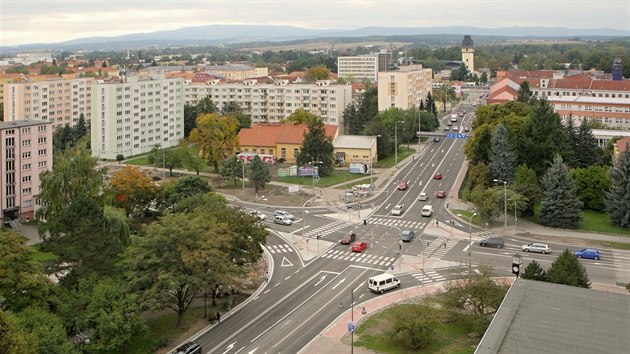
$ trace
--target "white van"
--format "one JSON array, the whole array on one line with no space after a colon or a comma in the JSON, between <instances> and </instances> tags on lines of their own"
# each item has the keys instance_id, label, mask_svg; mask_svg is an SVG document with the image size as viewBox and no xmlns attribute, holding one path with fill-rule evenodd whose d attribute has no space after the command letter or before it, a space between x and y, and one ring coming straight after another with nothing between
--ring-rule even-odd
<instances>
[{"instance_id":1,"label":"white van","mask_svg":"<svg viewBox=\"0 0 630 354\"><path fill-rule=\"evenodd\" d=\"M433 207L430 205L425 205L422 209L421 211L421 215L425 217L432 217L433 215Z\"/></svg>"},{"instance_id":2,"label":"white van","mask_svg":"<svg viewBox=\"0 0 630 354\"><path fill-rule=\"evenodd\" d=\"M368 279L368 289L376 293L384 293L384 291L400 287L400 281L394 276L391 274L385 273L380 275L375 276Z\"/></svg>"}]
</instances>

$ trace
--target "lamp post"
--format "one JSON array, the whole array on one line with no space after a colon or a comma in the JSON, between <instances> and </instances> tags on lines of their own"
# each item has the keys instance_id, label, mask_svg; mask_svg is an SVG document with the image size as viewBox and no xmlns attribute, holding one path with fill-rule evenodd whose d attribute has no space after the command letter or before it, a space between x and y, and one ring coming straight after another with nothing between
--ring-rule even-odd
<instances>
[{"instance_id":1,"label":"lamp post","mask_svg":"<svg viewBox=\"0 0 630 354\"><path fill-rule=\"evenodd\" d=\"M470 216L469 221L469 237L468 256L468 270L469 278L471 275L471 261L472 255L471 257L472 249L472 218L478 214L474 213Z\"/></svg>"},{"instance_id":2,"label":"lamp post","mask_svg":"<svg viewBox=\"0 0 630 354\"><path fill-rule=\"evenodd\" d=\"M370 150L370 188L372 191L373 187L373 160L374 158L372 154L372 151L373 149L371 145ZM377 142L377 139L382 136L380 135L376 135L374 140L373 141ZM373 143L372 145L374 145Z\"/></svg>"},{"instance_id":3,"label":"lamp post","mask_svg":"<svg viewBox=\"0 0 630 354\"><path fill-rule=\"evenodd\" d=\"M400 122L396 121L395 124L395 167L397 170L398 155L397 150L398 146L397 133L397 124ZM401 121L400 123L405 123L405 121Z\"/></svg>"},{"instance_id":4,"label":"lamp post","mask_svg":"<svg viewBox=\"0 0 630 354\"><path fill-rule=\"evenodd\" d=\"M241 160L242 168L242 195L244 195L245 185L245 164L244 160Z\"/></svg>"},{"instance_id":5,"label":"lamp post","mask_svg":"<svg viewBox=\"0 0 630 354\"><path fill-rule=\"evenodd\" d=\"M493 182L498 183L503 183L504 187L504 229L507 230L507 181L505 181L498 179L493 179Z\"/></svg>"}]
</instances>

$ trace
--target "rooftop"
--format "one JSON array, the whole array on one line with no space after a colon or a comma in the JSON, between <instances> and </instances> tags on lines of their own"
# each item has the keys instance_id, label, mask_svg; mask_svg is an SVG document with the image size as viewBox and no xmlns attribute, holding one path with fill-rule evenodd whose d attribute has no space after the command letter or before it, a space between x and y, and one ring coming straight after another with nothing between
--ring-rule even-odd
<instances>
[{"instance_id":1,"label":"rooftop","mask_svg":"<svg viewBox=\"0 0 630 354\"><path fill-rule=\"evenodd\" d=\"M52 122L41 120L15 120L17 121L1 122L0 123L0 130L13 128L17 128L21 127L38 125L47 124L52 124Z\"/></svg>"}]
</instances>

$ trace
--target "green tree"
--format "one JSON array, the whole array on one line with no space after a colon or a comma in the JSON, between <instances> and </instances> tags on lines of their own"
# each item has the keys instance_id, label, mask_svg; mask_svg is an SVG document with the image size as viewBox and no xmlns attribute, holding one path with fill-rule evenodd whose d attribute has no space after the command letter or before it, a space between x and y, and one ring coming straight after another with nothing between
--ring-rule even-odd
<instances>
[{"instance_id":1,"label":"green tree","mask_svg":"<svg viewBox=\"0 0 630 354\"><path fill-rule=\"evenodd\" d=\"M120 162L124 161L124 155L122 154L117 154L116 156L116 160L118 163L122 163Z\"/></svg>"},{"instance_id":2,"label":"green tree","mask_svg":"<svg viewBox=\"0 0 630 354\"><path fill-rule=\"evenodd\" d=\"M330 71L326 66L322 65L317 65L319 66L312 67L308 69L307 74L307 79L310 81L324 80L328 80L330 77Z\"/></svg>"},{"instance_id":3,"label":"green tree","mask_svg":"<svg viewBox=\"0 0 630 354\"><path fill-rule=\"evenodd\" d=\"M603 159L603 151L597 144L597 140L593 135L590 122L583 122L577 129L575 152L576 167L587 167L594 165L601 164Z\"/></svg>"},{"instance_id":4,"label":"green tree","mask_svg":"<svg viewBox=\"0 0 630 354\"><path fill-rule=\"evenodd\" d=\"M109 183L109 187L114 197L113 205L122 208L126 211L127 215L142 215L154 199L158 188L146 174L138 167L131 165L126 165L121 169L112 173Z\"/></svg>"},{"instance_id":5,"label":"green tree","mask_svg":"<svg viewBox=\"0 0 630 354\"><path fill-rule=\"evenodd\" d=\"M174 149L169 149L164 152L164 159L165 157L164 166L169 170L169 174L172 178L173 174L173 169L183 166L184 157L181 149L178 148Z\"/></svg>"},{"instance_id":6,"label":"green tree","mask_svg":"<svg viewBox=\"0 0 630 354\"><path fill-rule=\"evenodd\" d=\"M490 167L482 162L478 162L480 163L474 165L470 165L468 172L467 182L471 189L477 186L481 186L483 188L488 188L492 179L491 174Z\"/></svg>"},{"instance_id":7,"label":"green tree","mask_svg":"<svg viewBox=\"0 0 630 354\"><path fill-rule=\"evenodd\" d=\"M475 142L470 151L467 155L472 164L477 164L482 162L490 166L490 157L492 150L492 132L490 126L483 125L485 126L480 127L474 131L473 138Z\"/></svg>"},{"instance_id":8,"label":"green tree","mask_svg":"<svg viewBox=\"0 0 630 354\"><path fill-rule=\"evenodd\" d=\"M357 110L357 114L358 120L357 126L366 126L376 118L379 112L378 107L378 92L377 88L369 86L365 86L367 87L365 91L361 96Z\"/></svg>"},{"instance_id":9,"label":"green tree","mask_svg":"<svg viewBox=\"0 0 630 354\"><path fill-rule=\"evenodd\" d=\"M405 344L406 347L415 350L419 350L428 347L434 340L436 329L440 327L443 320L443 314L437 309L428 305L422 304L403 304L392 308L391 313L392 324L390 331L390 336Z\"/></svg>"},{"instance_id":10,"label":"green tree","mask_svg":"<svg viewBox=\"0 0 630 354\"><path fill-rule=\"evenodd\" d=\"M480 78L480 82L482 85L486 85L488 81L488 77L485 71L484 71L481 76Z\"/></svg>"},{"instance_id":11,"label":"green tree","mask_svg":"<svg viewBox=\"0 0 630 354\"><path fill-rule=\"evenodd\" d=\"M257 154L253 159L250 168L250 174L249 178L254 187L257 194L259 192L260 188L264 188L267 183L271 181L271 175L269 170L269 166L262 161Z\"/></svg>"},{"instance_id":12,"label":"green tree","mask_svg":"<svg viewBox=\"0 0 630 354\"><path fill-rule=\"evenodd\" d=\"M28 339L35 347L34 353L68 354L73 353L79 353L73 346L71 342L67 339L67 333L59 317L42 309L34 307L30 307L17 314L18 321L20 325L28 334Z\"/></svg>"},{"instance_id":13,"label":"green tree","mask_svg":"<svg viewBox=\"0 0 630 354\"><path fill-rule=\"evenodd\" d=\"M606 210L612 224L624 228L630 228L630 144L626 144L626 151L620 154L618 160L609 172L611 185L610 189L606 194Z\"/></svg>"},{"instance_id":14,"label":"green tree","mask_svg":"<svg viewBox=\"0 0 630 354\"><path fill-rule=\"evenodd\" d=\"M576 185L578 198L582 201L585 209L603 212L605 209L605 194L610 189L611 185L608 173L609 168L604 166L597 166L593 165L585 168L575 168L570 171Z\"/></svg>"},{"instance_id":15,"label":"green tree","mask_svg":"<svg viewBox=\"0 0 630 354\"><path fill-rule=\"evenodd\" d=\"M487 274L472 274L467 278L452 281L446 284L443 293L443 302L445 307L468 312L477 317L483 317L495 313L498 309L507 291L507 286L498 284Z\"/></svg>"},{"instance_id":16,"label":"green tree","mask_svg":"<svg viewBox=\"0 0 630 354\"><path fill-rule=\"evenodd\" d=\"M504 199L503 187L485 188L482 186L476 186L471 191L469 199L474 205L481 219L488 222L495 217L503 213L504 207L503 199Z\"/></svg>"},{"instance_id":17,"label":"green tree","mask_svg":"<svg viewBox=\"0 0 630 354\"><path fill-rule=\"evenodd\" d=\"M499 124L495 130L494 134L491 140L491 165L492 177L495 179L499 179L511 183L514 178L516 163L516 156L509 141L508 142L507 130L503 124Z\"/></svg>"},{"instance_id":18,"label":"green tree","mask_svg":"<svg viewBox=\"0 0 630 354\"><path fill-rule=\"evenodd\" d=\"M521 83L518 92L517 102L522 102L528 104L533 104L535 100L533 93L530 88L529 84L530 83L526 80Z\"/></svg>"},{"instance_id":19,"label":"green tree","mask_svg":"<svg viewBox=\"0 0 630 354\"><path fill-rule=\"evenodd\" d=\"M233 155L231 158L224 160L220 170L220 175L225 178L233 180L234 186L237 186L237 179L244 179L244 163L240 159Z\"/></svg>"},{"instance_id":20,"label":"green tree","mask_svg":"<svg viewBox=\"0 0 630 354\"><path fill-rule=\"evenodd\" d=\"M197 106L190 104L184 104L184 138L188 138L191 132L196 126L196 120L198 115Z\"/></svg>"},{"instance_id":21,"label":"green tree","mask_svg":"<svg viewBox=\"0 0 630 354\"><path fill-rule=\"evenodd\" d=\"M202 155L209 163L213 164L215 173L219 173L219 162L239 148L239 142L237 132L239 123L237 119L231 116L221 117L215 114L202 114L197 119L197 127L192 130L190 134L189 140L199 146Z\"/></svg>"},{"instance_id":22,"label":"green tree","mask_svg":"<svg viewBox=\"0 0 630 354\"><path fill-rule=\"evenodd\" d=\"M383 159L391 155L394 151L394 138L392 134L391 136L391 131L386 124L386 123L378 119L374 119L367 125L364 131L364 135L368 135L379 136L377 146L377 150L378 160Z\"/></svg>"},{"instance_id":23,"label":"green tree","mask_svg":"<svg viewBox=\"0 0 630 354\"><path fill-rule=\"evenodd\" d=\"M576 228L581 220L581 213L582 203L577 196L577 189L575 183L568 169L558 154L547 171L543 178L542 184L543 188L543 196L540 209L540 220L543 225L551 227L572 228Z\"/></svg>"},{"instance_id":24,"label":"green tree","mask_svg":"<svg viewBox=\"0 0 630 354\"><path fill-rule=\"evenodd\" d=\"M561 255L553 262L547 272L547 281L553 283L586 288L590 288L590 282L585 268L578 260L576 256L567 249L565 249Z\"/></svg>"},{"instance_id":25,"label":"green tree","mask_svg":"<svg viewBox=\"0 0 630 354\"><path fill-rule=\"evenodd\" d=\"M522 211L523 215L531 216L534 212L534 205L542 198L542 191L534 170L530 168L525 164L522 164L517 167L514 180L511 187L517 193L528 197L528 202Z\"/></svg>"},{"instance_id":26,"label":"green tree","mask_svg":"<svg viewBox=\"0 0 630 354\"><path fill-rule=\"evenodd\" d=\"M301 124L306 124L308 125L320 121L321 123L321 118L314 114L306 111L301 108L297 109L286 118L286 120L283 120L282 123Z\"/></svg>"},{"instance_id":27,"label":"green tree","mask_svg":"<svg viewBox=\"0 0 630 354\"><path fill-rule=\"evenodd\" d=\"M245 114L242 107L238 103L230 101L222 107L221 112L223 116L231 116L236 118L239 122L239 130L243 128L250 128L252 123L251 118Z\"/></svg>"},{"instance_id":28,"label":"green tree","mask_svg":"<svg viewBox=\"0 0 630 354\"><path fill-rule=\"evenodd\" d=\"M534 260L527 265L522 274L520 278L539 281L547 281L546 271L541 267L539 263Z\"/></svg>"},{"instance_id":29,"label":"green tree","mask_svg":"<svg viewBox=\"0 0 630 354\"><path fill-rule=\"evenodd\" d=\"M0 353L13 354L20 354L35 353L37 349L36 344L30 340L30 335L27 329L23 328L14 314L1 308L0 309L0 339Z\"/></svg>"},{"instance_id":30,"label":"green tree","mask_svg":"<svg viewBox=\"0 0 630 354\"><path fill-rule=\"evenodd\" d=\"M75 146L76 141L74 136L73 129L69 126L64 126L56 128L53 134L53 148L55 152L63 152L67 147L71 147Z\"/></svg>"},{"instance_id":31,"label":"green tree","mask_svg":"<svg viewBox=\"0 0 630 354\"><path fill-rule=\"evenodd\" d=\"M199 156L199 150L195 145L190 143L186 140L182 139L179 144L179 148L181 152L182 158L182 163L183 167L192 170L196 172L197 176L199 176L200 172L206 165L205 161Z\"/></svg>"},{"instance_id":32,"label":"green tree","mask_svg":"<svg viewBox=\"0 0 630 354\"><path fill-rule=\"evenodd\" d=\"M82 114L81 112L78 120L74 128L74 132L75 140L76 141L89 134L88 129L85 119L83 112Z\"/></svg>"},{"instance_id":33,"label":"green tree","mask_svg":"<svg viewBox=\"0 0 630 354\"><path fill-rule=\"evenodd\" d=\"M319 174L322 176L326 176L332 173L333 169L333 152L334 148L330 137L326 135L325 127L323 122L321 120L308 123L308 131L304 133L303 142L297 157L297 164L301 166L309 164L317 164L319 168Z\"/></svg>"},{"instance_id":34,"label":"green tree","mask_svg":"<svg viewBox=\"0 0 630 354\"><path fill-rule=\"evenodd\" d=\"M346 135L357 135L361 133L364 129L363 122L359 119L357 110L355 104L350 104L344 109L343 116L344 127Z\"/></svg>"},{"instance_id":35,"label":"green tree","mask_svg":"<svg viewBox=\"0 0 630 354\"><path fill-rule=\"evenodd\" d=\"M205 177L197 176L184 176L176 181L168 197L169 205L177 205L179 201L185 198L198 194L205 194L211 192L213 190L207 179Z\"/></svg>"}]
</instances>

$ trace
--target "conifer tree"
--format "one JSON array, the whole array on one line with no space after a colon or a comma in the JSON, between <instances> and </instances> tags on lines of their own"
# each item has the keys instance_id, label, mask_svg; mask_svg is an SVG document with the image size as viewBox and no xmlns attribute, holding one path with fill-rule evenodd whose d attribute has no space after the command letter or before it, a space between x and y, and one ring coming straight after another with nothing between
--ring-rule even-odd
<instances>
[{"instance_id":1,"label":"conifer tree","mask_svg":"<svg viewBox=\"0 0 630 354\"><path fill-rule=\"evenodd\" d=\"M576 139L574 148L575 152L575 166L585 168L594 165L602 163L603 153L602 149L598 147L597 140L593 135L590 123L586 122L582 122L582 124L577 128Z\"/></svg>"},{"instance_id":2,"label":"conifer tree","mask_svg":"<svg viewBox=\"0 0 630 354\"><path fill-rule=\"evenodd\" d=\"M511 183L514 178L516 163L516 156L508 139L506 127L502 124L499 124L495 130L491 140L491 167L492 177L495 179L499 179Z\"/></svg>"},{"instance_id":3,"label":"conifer tree","mask_svg":"<svg viewBox=\"0 0 630 354\"><path fill-rule=\"evenodd\" d=\"M606 210L613 225L625 228L630 228L630 144L626 144L626 151L620 154L618 160L610 171L611 189L606 195Z\"/></svg>"},{"instance_id":4,"label":"conifer tree","mask_svg":"<svg viewBox=\"0 0 630 354\"><path fill-rule=\"evenodd\" d=\"M541 267L539 263L534 260L526 266L521 277L521 278L526 279L540 281L547 281L546 271Z\"/></svg>"},{"instance_id":5,"label":"conifer tree","mask_svg":"<svg viewBox=\"0 0 630 354\"><path fill-rule=\"evenodd\" d=\"M581 211L582 203L577 196L577 189L574 181L568 169L558 154L554 159L552 164L543 177L543 198L541 202L540 220L543 225L552 227L569 228L576 228L581 219Z\"/></svg>"},{"instance_id":6,"label":"conifer tree","mask_svg":"<svg viewBox=\"0 0 630 354\"><path fill-rule=\"evenodd\" d=\"M566 248L561 255L554 261L546 273L547 281L553 283L586 288L590 288L590 282L585 267L578 261L577 257Z\"/></svg>"}]
</instances>

